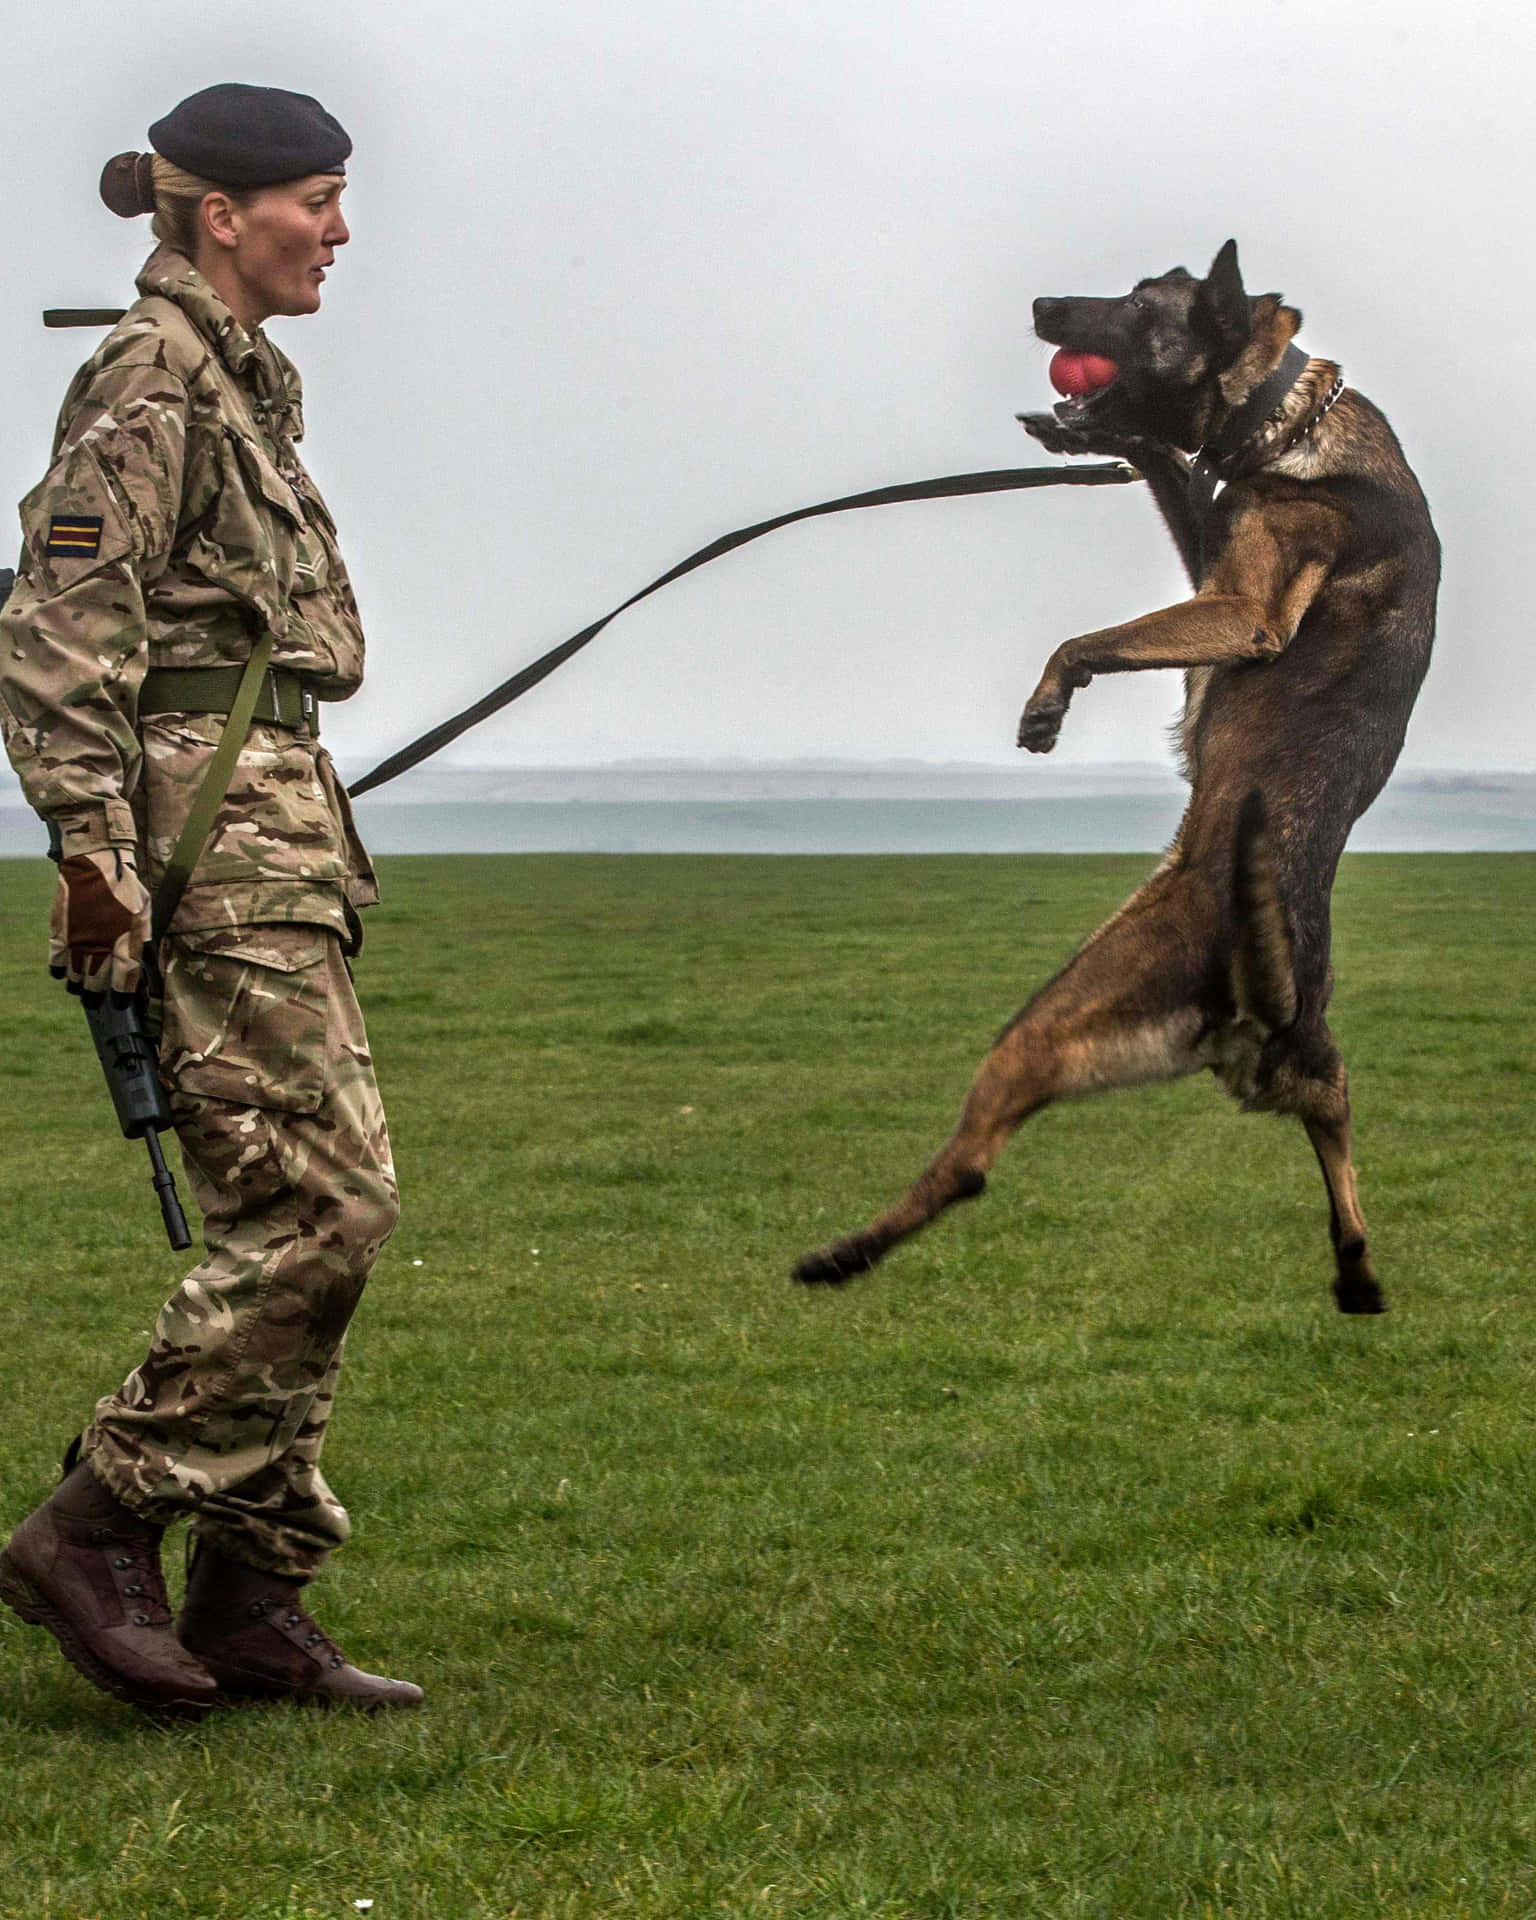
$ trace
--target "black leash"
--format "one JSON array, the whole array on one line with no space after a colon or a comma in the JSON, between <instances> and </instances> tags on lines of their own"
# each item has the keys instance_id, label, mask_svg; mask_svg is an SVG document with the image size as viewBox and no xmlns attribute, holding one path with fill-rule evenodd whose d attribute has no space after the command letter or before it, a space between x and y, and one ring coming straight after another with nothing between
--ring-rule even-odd
<instances>
[{"instance_id":1,"label":"black leash","mask_svg":"<svg viewBox=\"0 0 1536 1920\"><path fill-rule=\"evenodd\" d=\"M436 726L374 767L348 789L355 799L412 768L530 690L589 643L618 615L681 576L774 530L801 520L864 507L1059 485L1095 486L1124 484L1140 478L1134 467L1120 461L1071 468L1045 467L986 471L890 486L795 510L716 539L625 600L620 606L539 657L470 706Z\"/></svg>"}]
</instances>

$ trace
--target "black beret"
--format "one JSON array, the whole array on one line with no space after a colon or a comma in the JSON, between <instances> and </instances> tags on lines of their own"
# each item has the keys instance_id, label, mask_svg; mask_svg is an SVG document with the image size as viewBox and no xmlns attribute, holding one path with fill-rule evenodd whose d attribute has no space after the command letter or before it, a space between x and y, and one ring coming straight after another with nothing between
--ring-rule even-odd
<instances>
[{"instance_id":1,"label":"black beret","mask_svg":"<svg viewBox=\"0 0 1536 1920\"><path fill-rule=\"evenodd\" d=\"M232 189L252 189L297 179L315 173L342 173L353 144L340 123L313 98L284 90L223 82L194 93L149 128L149 138L156 152L183 170Z\"/></svg>"}]
</instances>

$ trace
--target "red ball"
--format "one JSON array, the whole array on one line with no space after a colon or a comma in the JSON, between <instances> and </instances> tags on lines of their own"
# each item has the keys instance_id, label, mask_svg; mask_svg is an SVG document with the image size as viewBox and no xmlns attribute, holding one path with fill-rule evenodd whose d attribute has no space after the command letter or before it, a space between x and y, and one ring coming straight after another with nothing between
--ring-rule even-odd
<instances>
[{"instance_id":1,"label":"red ball","mask_svg":"<svg viewBox=\"0 0 1536 1920\"><path fill-rule=\"evenodd\" d=\"M1061 348L1054 355L1049 366L1049 378L1054 389L1064 397L1083 397L1110 385L1117 376L1118 369L1115 362L1103 356Z\"/></svg>"}]
</instances>

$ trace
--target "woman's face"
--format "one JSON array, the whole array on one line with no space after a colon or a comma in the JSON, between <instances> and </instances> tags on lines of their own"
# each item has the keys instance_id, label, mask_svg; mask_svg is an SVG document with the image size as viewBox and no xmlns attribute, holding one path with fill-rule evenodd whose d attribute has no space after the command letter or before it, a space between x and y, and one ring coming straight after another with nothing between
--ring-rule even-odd
<instances>
[{"instance_id":1,"label":"woman's face","mask_svg":"<svg viewBox=\"0 0 1536 1920\"><path fill-rule=\"evenodd\" d=\"M216 246L210 263L216 270L212 276L237 317L247 326L258 325L272 315L301 315L319 310L321 287L336 250L351 237L339 204L346 182L341 175L318 174L255 191L241 204L223 195L209 195L204 202L205 221Z\"/></svg>"}]
</instances>

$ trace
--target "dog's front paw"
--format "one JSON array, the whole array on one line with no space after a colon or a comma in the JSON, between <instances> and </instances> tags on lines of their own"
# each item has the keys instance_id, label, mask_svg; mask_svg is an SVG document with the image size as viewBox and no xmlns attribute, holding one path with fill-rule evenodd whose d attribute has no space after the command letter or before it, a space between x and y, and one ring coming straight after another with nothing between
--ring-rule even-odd
<instances>
[{"instance_id":1,"label":"dog's front paw","mask_svg":"<svg viewBox=\"0 0 1536 1920\"><path fill-rule=\"evenodd\" d=\"M1043 695L1036 693L1025 707L1018 726L1017 746L1035 753L1048 753L1055 746L1068 706L1067 697L1055 694Z\"/></svg>"}]
</instances>

